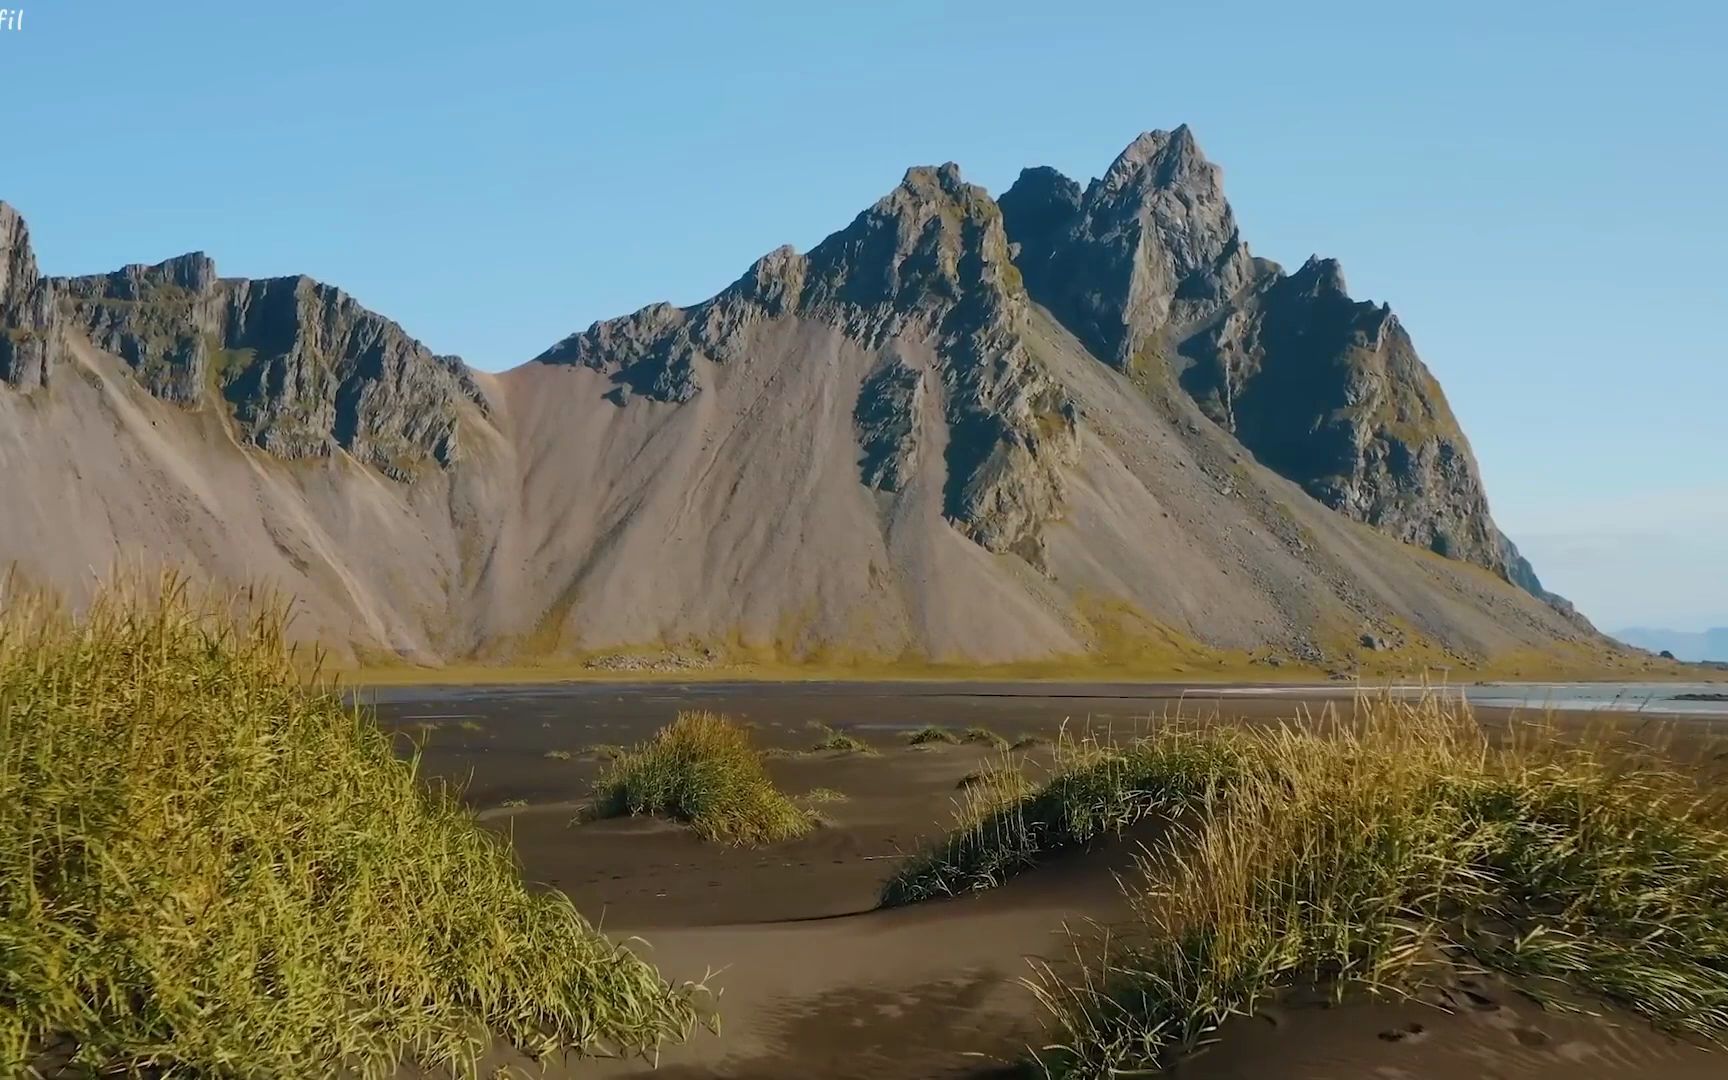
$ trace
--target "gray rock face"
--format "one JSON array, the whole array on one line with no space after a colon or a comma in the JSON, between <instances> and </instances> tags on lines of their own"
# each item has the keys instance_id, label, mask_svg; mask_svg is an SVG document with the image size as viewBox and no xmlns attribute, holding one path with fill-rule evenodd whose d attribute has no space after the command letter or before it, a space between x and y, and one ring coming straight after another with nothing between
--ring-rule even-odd
<instances>
[{"instance_id":1,"label":"gray rock face","mask_svg":"<svg viewBox=\"0 0 1728 1080\"><path fill-rule=\"evenodd\" d=\"M931 346L949 434L946 457L945 513L965 534L991 551L1018 553L1036 563L1041 556L1041 526L1060 513L1064 483L1060 468L1078 452L1077 410L1025 344L1026 297L1003 230L1001 211L983 190L965 182L954 164L909 169L899 187L805 256L783 247L760 259L739 281L709 301L684 310L661 303L572 335L537 358L537 362L579 364L610 375L619 402L635 395L674 405L701 393L701 366L747 360L753 329L791 316L836 326L866 349L892 351L897 339L916 340ZM923 400L923 374L896 358L867 377L854 408L864 482L883 491L899 490L916 456L916 416Z\"/></svg>"},{"instance_id":2,"label":"gray rock face","mask_svg":"<svg viewBox=\"0 0 1728 1080\"><path fill-rule=\"evenodd\" d=\"M1390 309L1350 299L1335 261L1313 259L1293 276L1249 253L1222 192L1220 171L1203 157L1186 127L1142 135L1085 191L1049 169L1027 170L1002 200L1009 237L1018 245L1028 291L1104 361L1146 378L1154 392L1184 391L1262 461L1329 506L1406 541L1510 576L1472 453L1440 389Z\"/></svg>"},{"instance_id":3,"label":"gray rock face","mask_svg":"<svg viewBox=\"0 0 1728 1080\"><path fill-rule=\"evenodd\" d=\"M873 489L889 492L901 491L914 471L918 446L918 422L924 397L924 378L921 370L895 358L881 366L864 381L854 411L854 420L863 457L861 466L864 482Z\"/></svg>"},{"instance_id":4,"label":"gray rock face","mask_svg":"<svg viewBox=\"0 0 1728 1080\"><path fill-rule=\"evenodd\" d=\"M31 390L47 385L63 345L63 333L56 316L53 284L40 276L25 222L10 205L0 201L0 382L22 390Z\"/></svg>"},{"instance_id":5,"label":"gray rock face","mask_svg":"<svg viewBox=\"0 0 1728 1080\"><path fill-rule=\"evenodd\" d=\"M1171 337L1212 313L1264 273L1240 237L1232 211L1223 194L1221 170L1203 157L1188 127L1141 134L1083 194L1075 183L1047 168L1027 170L1001 200L1011 239L1020 246L1019 262L1029 291L1102 360L1126 370L1148 355L1161 353Z\"/></svg>"},{"instance_id":6,"label":"gray rock face","mask_svg":"<svg viewBox=\"0 0 1728 1080\"><path fill-rule=\"evenodd\" d=\"M409 481L424 467L446 467L461 457L460 417L464 401L485 412L486 405L470 373L458 358L436 356L391 321L364 308L340 290L303 277L256 280L219 278L212 260L196 252L151 266L135 265L104 275L64 279L56 283L65 317L99 347L124 359L145 388L159 398L189 407L207 399L225 400L244 436L258 447L285 459L329 456L339 448L397 480Z\"/></svg>"},{"instance_id":7,"label":"gray rock face","mask_svg":"<svg viewBox=\"0 0 1728 1080\"><path fill-rule=\"evenodd\" d=\"M1178 346L1179 382L1213 420L1229 430L1262 461L1298 483L1321 502L1413 544L1506 574L1506 567L1477 467L1467 442L1439 386L1417 356L1410 339L1389 308L1351 300L1336 262L1312 258L1295 276L1275 275Z\"/></svg>"}]
</instances>

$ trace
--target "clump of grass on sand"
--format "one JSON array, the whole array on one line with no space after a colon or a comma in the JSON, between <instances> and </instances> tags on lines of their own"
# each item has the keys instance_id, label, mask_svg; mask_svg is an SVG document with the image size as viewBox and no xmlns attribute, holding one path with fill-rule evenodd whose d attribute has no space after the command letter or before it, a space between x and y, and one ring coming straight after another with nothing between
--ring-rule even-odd
<instances>
[{"instance_id":1,"label":"clump of grass on sand","mask_svg":"<svg viewBox=\"0 0 1728 1080\"><path fill-rule=\"evenodd\" d=\"M811 726L819 733L819 739L812 748L812 752L853 753L873 756L877 753L869 744L848 733L837 730L825 724L817 723Z\"/></svg>"},{"instance_id":2,"label":"clump of grass on sand","mask_svg":"<svg viewBox=\"0 0 1728 1080\"><path fill-rule=\"evenodd\" d=\"M560 1049L643 1050L688 1033L697 1013L691 990L669 987L644 961L598 934L560 894L525 890L507 844L480 829L451 793L430 789L372 720L301 680L274 609L206 604L169 580L159 590L112 590L76 621L44 603L9 598L0 617L0 1076L42 1067L84 1074L303 1076L388 1072L402 1058L472 1077L488 1031L539 1055Z\"/></svg>"},{"instance_id":3,"label":"clump of grass on sand","mask_svg":"<svg viewBox=\"0 0 1728 1080\"><path fill-rule=\"evenodd\" d=\"M1116 834L1156 812L1172 811L1205 798L1232 771L1236 752L1229 737L1207 739L1186 731L1170 731L1118 748L1087 739L1058 741L1053 777L1039 788L1005 801L964 801L958 815L958 827L941 842L910 859L883 888L883 904L898 905L993 888L1054 854Z\"/></svg>"},{"instance_id":4,"label":"clump of grass on sand","mask_svg":"<svg viewBox=\"0 0 1728 1080\"><path fill-rule=\"evenodd\" d=\"M775 787L766 770L762 754L751 745L747 732L726 718L709 712L684 712L648 742L616 758L597 782L592 812L597 817L654 814L686 823L705 839L744 845L771 843L802 836L813 828L816 820Z\"/></svg>"},{"instance_id":5,"label":"clump of grass on sand","mask_svg":"<svg viewBox=\"0 0 1728 1080\"><path fill-rule=\"evenodd\" d=\"M1010 745L1008 740L990 729L983 727L970 727L961 736L961 742L981 744L997 749L1007 749Z\"/></svg>"},{"instance_id":6,"label":"clump of grass on sand","mask_svg":"<svg viewBox=\"0 0 1728 1080\"><path fill-rule=\"evenodd\" d=\"M906 738L909 745L915 746L939 744L956 744L961 741L960 736L951 729L937 725L927 725L908 734Z\"/></svg>"},{"instance_id":7,"label":"clump of grass on sand","mask_svg":"<svg viewBox=\"0 0 1728 1080\"><path fill-rule=\"evenodd\" d=\"M1167 837L1143 855L1130 894L1138 925L1071 969L1041 968L1032 985L1053 1015L1059 1034L1040 1062L1050 1076L1100 1078L1159 1068L1283 987L1302 984L1400 994L1453 967L1476 965L1512 977L1523 990L1561 1004L1581 992L1616 1002L1667 1028L1721 1041L1728 1032L1728 792L1667 765L1653 752L1600 736L1569 741L1547 728L1501 740L1487 738L1461 703L1432 700L1360 702L1355 715L1250 732L1193 733L1139 743L1122 754L1178 816ZM1073 797L1038 802L1072 781L1070 772L1021 804L1021 814L1061 814L1076 806Z\"/></svg>"}]
</instances>

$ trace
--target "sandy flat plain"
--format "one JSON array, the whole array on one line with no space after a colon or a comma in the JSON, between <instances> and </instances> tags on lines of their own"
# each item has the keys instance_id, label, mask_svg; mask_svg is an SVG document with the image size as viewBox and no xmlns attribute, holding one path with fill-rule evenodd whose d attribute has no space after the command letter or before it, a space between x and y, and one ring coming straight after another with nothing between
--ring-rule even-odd
<instances>
[{"instance_id":1,"label":"sandy flat plain","mask_svg":"<svg viewBox=\"0 0 1728 1080\"><path fill-rule=\"evenodd\" d=\"M553 1063L549 1075L664 1078L983 1077L1015 1075L1012 1064L1046 1037L1040 1009L1023 984L1030 958L1062 962L1078 941L1127 914L1116 876L1130 871L1135 838L1059 860L986 895L895 910L877 910L878 890L902 857L948 828L960 779L996 756L982 745L909 747L904 733L927 723L988 727L1008 738L1084 729L1125 735L1176 715L1255 723L1350 701L1348 688L1318 687L1303 691L1161 685L941 684L588 684L369 691L382 723L421 746L427 776L460 785L483 823L511 837L530 881L561 890L613 936L632 937L674 979L705 980L720 993L721 1030L664 1050L656 1070L640 1060ZM1340 1005L1295 994L1229 1026L1174 1074L1191 1078L1444 1078L1720 1077L1728 1074L1728 1057L1676 1040L1610 1008L1592 1017L1544 1011L1508 985L1480 977L1403 1001L1349 1000ZM879 755L802 753L772 760L774 779L791 795L826 788L846 797L819 805L828 824L804 839L759 850L706 845L675 825L650 819L575 821L603 759L595 747L640 742L683 708L715 708L751 725L761 746L806 752L815 740L811 723L826 723L879 747ZM1708 714L1673 718L1685 738L1704 734L1716 722ZM1565 724L1599 723L1601 712L1557 713ZM1620 722L1655 723L1658 700ZM1482 707L1484 724L1505 723L1504 709ZM1026 765L1036 771L1047 752L1033 750Z\"/></svg>"}]
</instances>

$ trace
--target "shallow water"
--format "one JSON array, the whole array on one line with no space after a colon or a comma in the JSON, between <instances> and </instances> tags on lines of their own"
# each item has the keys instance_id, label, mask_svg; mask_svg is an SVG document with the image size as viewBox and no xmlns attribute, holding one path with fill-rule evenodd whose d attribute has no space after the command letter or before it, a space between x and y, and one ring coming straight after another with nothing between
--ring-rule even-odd
<instances>
[{"instance_id":1,"label":"shallow water","mask_svg":"<svg viewBox=\"0 0 1728 1080\"><path fill-rule=\"evenodd\" d=\"M1325 700L1347 699L1358 691L1354 684L1262 685L1238 684L973 682L695 682L573 682L534 684L366 688L358 696L379 706L382 715L404 719L420 705L428 715L496 712L662 718L680 708L698 708L900 730L932 723L955 725L1047 720L1052 716L1128 719L1161 715L1171 707L1247 698ZM1728 701L1677 701L1678 694L1728 694L1728 683L1625 683L1503 682L1442 687L1440 692L1462 694L1474 705L1491 708L1637 711L1694 717L1728 717ZM1404 695L1430 692L1421 686L1406 685L1389 688Z\"/></svg>"},{"instance_id":2,"label":"shallow water","mask_svg":"<svg viewBox=\"0 0 1728 1080\"><path fill-rule=\"evenodd\" d=\"M1471 703L1483 706L1528 709L1541 709L1639 711L1692 716L1728 718L1728 700L1706 701L1677 700L1677 694L1728 694L1728 684L1627 683L1599 684L1558 683L1506 683L1465 687L1463 692Z\"/></svg>"},{"instance_id":3,"label":"shallow water","mask_svg":"<svg viewBox=\"0 0 1728 1080\"><path fill-rule=\"evenodd\" d=\"M1410 697L1433 692L1462 696L1474 706L1485 708L1530 710L1639 712L1693 718L1728 718L1728 700L1679 700L1682 694L1728 695L1728 683L1623 683L1507 682L1434 687L1396 685L1385 688ZM1307 686L1260 687L1248 686L1220 688L1212 692L1229 697L1282 697L1349 696L1350 690L1338 690L1339 683L1321 687ZM1380 688L1364 686L1371 693Z\"/></svg>"}]
</instances>

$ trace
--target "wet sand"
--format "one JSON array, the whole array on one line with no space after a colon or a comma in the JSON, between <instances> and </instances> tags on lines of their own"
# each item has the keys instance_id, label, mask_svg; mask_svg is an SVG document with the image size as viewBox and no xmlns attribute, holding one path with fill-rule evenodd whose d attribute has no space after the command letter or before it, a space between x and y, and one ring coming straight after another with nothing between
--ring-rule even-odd
<instances>
[{"instance_id":1,"label":"wet sand","mask_svg":"<svg viewBox=\"0 0 1728 1080\"><path fill-rule=\"evenodd\" d=\"M878 891L901 857L948 829L960 779L996 755L982 745L908 747L903 733L928 723L988 727L1005 736L1054 735L1063 726L1130 734L1169 714L1258 723L1348 698L1348 687L1262 697L1220 692L1218 687L883 684L738 684L677 686L660 684L393 690L376 695L380 722L421 742L425 774L461 785L483 823L512 837L529 880L563 891L614 937L632 937L672 979L705 980L719 991L723 1030L665 1050L656 1071L639 1061L554 1063L551 1076L698 1078L987 1077L1013 1075L1011 1064L1045 1037L1040 1010L1023 984L1031 957L1061 962L1073 944L1062 928L1107 924L1126 915L1116 876L1130 867L1133 841L1062 859L984 895L891 911L875 911ZM1449 1010L1431 1001L1352 1001L1332 1009L1293 999L1225 1027L1218 1043L1182 1065L1175 1075L1215 1080L1278 1077L1452 1078L1717 1077L1728 1075L1728 1055L1706 1054L1626 1017L1592 1018L1546 1013L1508 988L1485 981L1455 990ZM753 725L760 746L808 751L818 720L878 746L880 756L807 754L770 761L775 781L792 795L827 787L847 797L816 806L829 823L804 839L754 851L702 843L674 825L650 819L573 822L603 761L590 747L644 740L683 708L714 708ZM1503 711L1480 710L1485 723L1504 722ZM1580 725L1600 717L1562 717Z\"/></svg>"}]
</instances>

